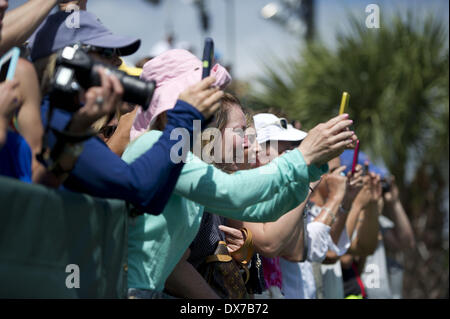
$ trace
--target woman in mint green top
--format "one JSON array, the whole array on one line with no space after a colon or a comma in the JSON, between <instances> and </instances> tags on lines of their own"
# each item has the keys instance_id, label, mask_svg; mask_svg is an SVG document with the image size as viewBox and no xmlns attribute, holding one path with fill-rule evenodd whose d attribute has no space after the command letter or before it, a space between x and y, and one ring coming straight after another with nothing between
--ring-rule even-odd
<instances>
[{"instance_id":1,"label":"woman in mint green top","mask_svg":"<svg viewBox=\"0 0 450 319\"><path fill-rule=\"evenodd\" d=\"M285 213L299 205L308 195L309 183L318 180L328 169L327 165L320 167L313 165L307 166L300 151L296 149L260 168L228 174L206 163L191 153L188 156L173 193L162 214L156 216L147 214L138 217L130 222L129 230L128 267L128 287L132 288L162 291L166 280L198 232L204 210L229 218L252 222L268 222L276 220ZM124 153L123 158L126 162L131 163L152 146L161 135L161 131L150 131L131 143Z\"/></svg>"}]
</instances>

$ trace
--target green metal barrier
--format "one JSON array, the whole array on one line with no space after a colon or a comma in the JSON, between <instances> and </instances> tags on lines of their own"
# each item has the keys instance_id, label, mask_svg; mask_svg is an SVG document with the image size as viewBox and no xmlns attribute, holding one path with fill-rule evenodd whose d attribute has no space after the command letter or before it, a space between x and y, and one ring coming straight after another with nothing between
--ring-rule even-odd
<instances>
[{"instance_id":1,"label":"green metal barrier","mask_svg":"<svg viewBox=\"0 0 450 319\"><path fill-rule=\"evenodd\" d=\"M127 289L126 265L127 261L127 229L128 211L127 206L123 201L98 199L86 195L49 189L38 185L30 185L8 178L0 177L0 298L125 298ZM77 272L69 267L66 272L67 265L75 265L79 267L79 288L73 287L77 283L76 278Z\"/></svg>"}]
</instances>

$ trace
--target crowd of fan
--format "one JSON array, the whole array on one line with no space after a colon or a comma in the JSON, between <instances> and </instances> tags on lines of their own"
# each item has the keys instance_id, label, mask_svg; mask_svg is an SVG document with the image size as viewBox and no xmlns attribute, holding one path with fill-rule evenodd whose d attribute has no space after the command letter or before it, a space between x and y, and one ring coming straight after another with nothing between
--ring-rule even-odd
<instances>
[{"instance_id":1,"label":"crowd of fan","mask_svg":"<svg viewBox=\"0 0 450 319\"><path fill-rule=\"evenodd\" d=\"M128 233L128 297L134 298L401 298L401 280L394 276L391 257L414 246L414 238L410 224L401 204L394 178L376 166L362 153L355 171L350 172L357 135L351 129L353 121L345 114L334 117L306 132L300 130L300 122L289 123L286 119L267 113L256 114L244 108L238 98L225 91L232 79L228 71L219 64L213 66L210 77L201 80L202 61L188 51L181 49L168 50L146 62L141 69L127 67L120 57L136 53L142 40L114 34L87 10L87 1L30 0L16 9L7 11L8 1L0 0L0 56L15 46L23 50L13 79L0 83L0 175L53 188L59 188L103 198L121 199L131 204L134 212ZM78 92L66 103L79 106L72 112L51 97L56 57L60 49L75 44L81 45L92 58L112 68L119 68L146 81L156 81L156 90L147 109L123 101L124 89L119 79L106 68L97 67L102 84ZM79 14L80 28L69 28L65 22L74 14ZM197 143L194 122L201 121L201 142ZM81 12L66 12L66 6L77 4ZM171 134L176 128L188 133L188 138ZM195 151L196 142L201 151Z\"/></svg>"}]
</instances>

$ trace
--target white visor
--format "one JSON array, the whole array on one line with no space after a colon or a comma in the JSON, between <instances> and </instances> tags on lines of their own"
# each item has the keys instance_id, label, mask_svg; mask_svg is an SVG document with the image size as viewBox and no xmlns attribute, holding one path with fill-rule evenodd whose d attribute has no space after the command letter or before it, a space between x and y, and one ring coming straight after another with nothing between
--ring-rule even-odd
<instances>
[{"instance_id":1,"label":"white visor","mask_svg":"<svg viewBox=\"0 0 450 319\"><path fill-rule=\"evenodd\" d=\"M268 113L262 113L256 115L253 117L256 131L257 133L257 140L259 144L264 143L270 140L281 141L300 141L304 139L307 135L307 133L303 131L294 128L291 124L287 124L287 120L276 116L272 114Z\"/></svg>"}]
</instances>

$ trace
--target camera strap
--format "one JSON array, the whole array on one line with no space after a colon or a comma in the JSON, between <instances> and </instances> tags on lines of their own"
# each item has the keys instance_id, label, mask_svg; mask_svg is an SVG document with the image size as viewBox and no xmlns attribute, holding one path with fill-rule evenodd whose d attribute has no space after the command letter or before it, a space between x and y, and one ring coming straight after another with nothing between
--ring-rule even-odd
<instances>
[{"instance_id":1,"label":"camera strap","mask_svg":"<svg viewBox=\"0 0 450 319\"><path fill-rule=\"evenodd\" d=\"M65 144L77 144L85 141L96 135L94 131L89 132L87 133L79 134L66 131L60 131L50 127L50 124L54 108L50 106L47 115L47 121L44 132L41 152L36 156L39 162L41 162L47 169L53 161L57 159L64 148ZM49 153L48 136L50 131L55 135L57 141ZM66 125L66 129L70 125L71 121Z\"/></svg>"}]
</instances>

